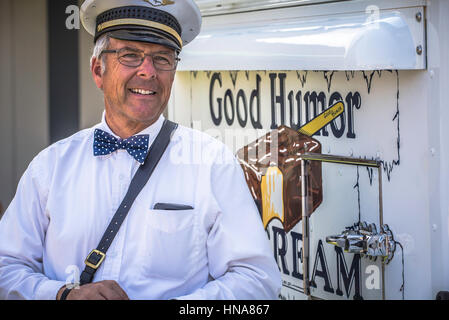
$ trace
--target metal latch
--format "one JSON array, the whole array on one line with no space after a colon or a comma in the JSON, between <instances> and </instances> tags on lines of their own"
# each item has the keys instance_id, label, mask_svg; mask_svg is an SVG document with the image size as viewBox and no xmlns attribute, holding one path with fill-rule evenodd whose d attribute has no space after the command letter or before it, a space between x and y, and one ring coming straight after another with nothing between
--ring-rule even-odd
<instances>
[{"instance_id":1,"label":"metal latch","mask_svg":"<svg viewBox=\"0 0 449 320\"><path fill-rule=\"evenodd\" d=\"M375 224L369 224L365 222L359 222L350 227L346 227L345 231L338 235L334 235L326 237L326 242L337 246L343 248L345 252L359 254L366 256L371 259L377 259L377 257L381 257L384 264L388 264L393 258L396 247L396 243L394 239L392 231L389 228L387 224L381 225L380 232L378 232Z\"/></svg>"}]
</instances>

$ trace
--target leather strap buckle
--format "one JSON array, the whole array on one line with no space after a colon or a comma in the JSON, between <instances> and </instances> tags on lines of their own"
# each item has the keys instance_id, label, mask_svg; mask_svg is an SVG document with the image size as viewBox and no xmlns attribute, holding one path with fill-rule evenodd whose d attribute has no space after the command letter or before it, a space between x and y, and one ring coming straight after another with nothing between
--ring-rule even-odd
<instances>
[{"instance_id":1,"label":"leather strap buckle","mask_svg":"<svg viewBox=\"0 0 449 320\"><path fill-rule=\"evenodd\" d=\"M98 250L95 249L90 252L85 261L85 264L90 267L96 270L97 269L98 269L101 264L104 260L106 256L106 254Z\"/></svg>"}]
</instances>

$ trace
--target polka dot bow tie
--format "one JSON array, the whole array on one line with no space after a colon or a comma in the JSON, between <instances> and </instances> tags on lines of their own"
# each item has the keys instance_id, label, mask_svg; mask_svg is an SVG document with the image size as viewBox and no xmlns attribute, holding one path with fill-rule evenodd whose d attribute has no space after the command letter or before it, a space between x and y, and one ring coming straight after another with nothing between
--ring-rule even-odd
<instances>
[{"instance_id":1,"label":"polka dot bow tie","mask_svg":"<svg viewBox=\"0 0 449 320\"><path fill-rule=\"evenodd\" d=\"M138 135L125 139L118 139L106 132L97 128L94 133L94 145L93 143L94 156L98 156L105 155L112 153L119 149L124 149L134 158L140 163L143 164L146 158L148 150L149 139L149 135Z\"/></svg>"}]
</instances>

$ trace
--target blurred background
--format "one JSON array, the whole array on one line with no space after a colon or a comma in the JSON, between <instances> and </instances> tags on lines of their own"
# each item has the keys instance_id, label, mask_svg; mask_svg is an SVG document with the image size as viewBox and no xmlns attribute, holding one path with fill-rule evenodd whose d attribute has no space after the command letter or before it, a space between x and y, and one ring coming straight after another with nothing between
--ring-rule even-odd
<instances>
[{"instance_id":1,"label":"blurred background","mask_svg":"<svg viewBox=\"0 0 449 320\"><path fill-rule=\"evenodd\" d=\"M0 154L0 216L13 197L18 181L29 163L38 152L52 143L100 121L102 109L102 94L96 88L89 74L89 62L93 39L81 28L75 29L79 21L74 21L78 16L77 10L67 11L68 6L78 6L77 1L55 0L0 0L0 38L2 42L0 49L0 120L0 134L2 138L2 150Z\"/></svg>"}]
</instances>

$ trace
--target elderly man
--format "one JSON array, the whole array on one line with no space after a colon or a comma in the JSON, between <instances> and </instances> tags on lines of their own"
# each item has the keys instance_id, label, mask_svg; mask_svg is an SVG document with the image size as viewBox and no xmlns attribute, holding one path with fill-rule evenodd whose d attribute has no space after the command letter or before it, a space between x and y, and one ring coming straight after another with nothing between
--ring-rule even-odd
<instances>
[{"instance_id":1,"label":"elderly man","mask_svg":"<svg viewBox=\"0 0 449 320\"><path fill-rule=\"evenodd\" d=\"M0 223L0 299L277 299L281 283L279 269L274 259L256 207L252 199L240 168L229 151L219 142L200 132L166 121L162 114L168 103L180 51L184 45L193 40L200 30L201 16L193 0L162 1L138 0L86 0L82 7L81 16L84 27L94 36L95 46L91 69L94 81L104 94L105 111L101 123L50 146L35 157L20 180L16 195Z\"/></svg>"}]
</instances>

